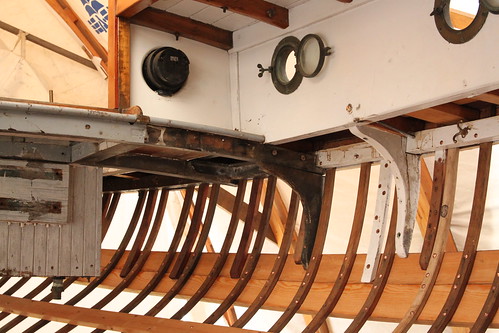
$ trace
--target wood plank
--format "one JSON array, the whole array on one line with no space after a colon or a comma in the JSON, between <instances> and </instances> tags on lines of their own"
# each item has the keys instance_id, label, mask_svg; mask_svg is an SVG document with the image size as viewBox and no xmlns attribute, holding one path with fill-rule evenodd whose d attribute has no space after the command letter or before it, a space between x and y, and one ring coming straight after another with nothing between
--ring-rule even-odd
<instances>
[{"instance_id":1,"label":"wood plank","mask_svg":"<svg viewBox=\"0 0 499 333\"><path fill-rule=\"evenodd\" d=\"M86 213L85 210L85 203L86 199L85 194L85 186L87 179L87 167L73 167L73 171L72 178L73 176L72 188L70 188L72 205L73 209L70 223L72 224L71 233L71 249L70 264L71 274L68 276L83 276L84 252L84 226ZM64 254L65 252L60 253Z\"/></svg>"},{"instance_id":2,"label":"wood plank","mask_svg":"<svg viewBox=\"0 0 499 333\"><path fill-rule=\"evenodd\" d=\"M47 266L47 255L53 255L50 251L49 253L47 238L47 233L50 226L49 224L38 224L33 227L35 228L34 235L34 244L33 267L33 275L38 276L47 276L46 270Z\"/></svg>"},{"instance_id":3,"label":"wood plank","mask_svg":"<svg viewBox=\"0 0 499 333\"><path fill-rule=\"evenodd\" d=\"M461 105L453 103L446 103L429 108L406 114L408 116L419 119L429 122L439 124L449 124L454 123L460 121L464 121L475 120L479 118L479 111L466 106Z\"/></svg>"},{"instance_id":4,"label":"wood plank","mask_svg":"<svg viewBox=\"0 0 499 333\"><path fill-rule=\"evenodd\" d=\"M33 275L33 269L34 247L34 238L35 228L33 224L20 224L21 230L21 265L19 268L23 275L29 275L27 276Z\"/></svg>"},{"instance_id":5,"label":"wood plank","mask_svg":"<svg viewBox=\"0 0 499 333\"><path fill-rule=\"evenodd\" d=\"M47 232L47 245L46 252L47 250L46 267L46 274L49 276L55 276L59 269L59 256L61 232L61 228L58 226L52 226L54 225L48 227Z\"/></svg>"},{"instance_id":6,"label":"wood plank","mask_svg":"<svg viewBox=\"0 0 499 333\"><path fill-rule=\"evenodd\" d=\"M117 58L118 80L118 107L122 110L130 108L131 84L130 74L131 52L131 48L130 25L129 21L118 18L117 21L118 45ZM118 1L118 6L121 2L123 1Z\"/></svg>"},{"instance_id":7,"label":"wood plank","mask_svg":"<svg viewBox=\"0 0 499 333\"><path fill-rule=\"evenodd\" d=\"M108 3L108 57L108 71L107 69L108 77L108 108L118 110L119 106L119 81L118 58L119 57L118 50L118 43L119 39L118 34L118 19L116 15L116 1L113 0Z\"/></svg>"},{"instance_id":8,"label":"wood plank","mask_svg":"<svg viewBox=\"0 0 499 333\"><path fill-rule=\"evenodd\" d=\"M289 18L288 9L270 2L262 0L243 1L233 0L196 0L196 1L227 10L262 21L277 27L285 29L289 26Z\"/></svg>"},{"instance_id":9,"label":"wood plank","mask_svg":"<svg viewBox=\"0 0 499 333\"><path fill-rule=\"evenodd\" d=\"M131 23L170 33L201 42L221 49L228 50L233 47L232 32L225 30L187 18L160 10L153 8L147 8L132 18Z\"/></svg>"},{"instance_id":10,"label":"wood plank","mask_svg":"<svg viewBox=\"0 0 499 333\"><path fill-rule=\"evenodd\" d=\"M70 27L91 54L102 59L101 66L107 71L108 54L106 50L93 35L92 33L73 10L66 0L46 0L46 1L66 23Z\"/></svg>"},{"instance_id":11,"label":"wood plank","mask_svg":"<svg viewBox=\"0 0 499 333\"><path fill-rule=\"evenodd\" d=\"M116 15L122 17L126 18L130 18L137 14L143 10L149 7L158 0L121 0L116 2Z\"/></svg>"},{"instance_id":12,"label":"wood plank","mask_svg":"<svg viewBox=\"0 0 499 333\"><path fill-rule=\"evenodd\" d=\"M102 229L101 225L102 211L102 168L90 167L86 167L85 187L84 210L86 213L84 219L84 232L83 236L84 240L83 269L83 276L94 276L100 274L100 267L98 267L100 260L100 251L101 233Z\"/></svg>"},{"instance_id":13,"label":"wood plank","mask_svg":"<svg viewBox=\"0 0 499 333\"><path fill-rule=\"evenodd\" d=\"M0 276L6 274L6 270L8 267L8 247L9 241L8 243L9 235L9 225L6 223L0 223Z\"/></svg>"},{"instance_id":14,"label":"wood plank","mask_svg":"<svg viewBox=\"0 0 499 333\"><path fill-rule=\"evenodd\" d=\"M59 223L67 223L68 192L68 165L11 160L6 160L0 159L0 222Z\"/></svg>"},{"instance_id":15,"label":"wood plank","mask_svg":"<svg viewBox=\"0 0 499 333\"><path fill-rule=\"evenodd\" d=\"M9 230L8 233L8 263L6 269L7 275L11 275L15 276L21 273L20 269L21 265L21 251L22 253L21 245L21 241L22 233L21 229L20 224L16 223L12 223L8 225Z\"/></svg>"},{"instance_id":16,"label":"wood plank","mask_svg":"<svg viewBox=\"0 0 499 333\"><path fill-rule=\"evenodd\" d=\"M26 315L31 317L40 318L66 323L91 327L100 329L121 331L126 332L180 332L184 331L204 333L213 332L214 326L210 325L159 318L119 313L108 311L84 308L30 300L2 295L0 295L0 310L15 314ZM220 327L216 327L217 332L257 332L227 327Z\"/></svg>"}]
</instances>

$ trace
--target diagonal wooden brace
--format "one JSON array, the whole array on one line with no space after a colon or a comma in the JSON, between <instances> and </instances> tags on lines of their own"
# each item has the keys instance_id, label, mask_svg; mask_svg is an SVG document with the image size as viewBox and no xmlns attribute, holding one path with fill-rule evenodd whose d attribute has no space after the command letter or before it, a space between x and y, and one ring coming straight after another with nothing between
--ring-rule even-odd
<instances>
[{"instance_id":1,"label":"diagonal wooden brace","mask_svg":"<svg viewBox=\"0 0 499 333\"><path fill-rule=\"evenodd\" d=\"M397 255L403 258L407 257L411 242L414 225L416 218L417 206L419 194L420 174L420 155L415 155L406 153L407 141L407 137L370 126L357 126L349 129L352 133L372 145L388 163L395 180L395 184L398 196L398 206L397 219L396 238L395 242Z\"/></svg>"}]
</instances>

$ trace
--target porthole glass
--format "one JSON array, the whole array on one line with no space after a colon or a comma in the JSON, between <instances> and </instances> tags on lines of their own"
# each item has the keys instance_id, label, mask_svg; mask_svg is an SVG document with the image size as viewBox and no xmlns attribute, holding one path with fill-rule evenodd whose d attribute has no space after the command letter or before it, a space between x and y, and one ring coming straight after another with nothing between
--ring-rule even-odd
<instances>
[{"instance_id":1,"label":"porthole glass","mask_svg":"<svg viewBox=\"0 0 499 333\"><path fill-rule=\"evenodd\" d=\"M289 36L280 41L274 51L271 64L272 68L271 74L273 83L278 91L284 94L289 94L296 90L304 77L296 70L296 56L299 44L299 40L295 37Z\"/></svg>"},{"instance_id":2,"label":"porthole glass","mask_svg":"<svg viewBox=\"0 0 499 333\"><path fill-rule=\"evenodd\" d=\"M330 48L326 48L321 38L317 35L313 34L309 34L304 37L300 43L298 50L298 58L299 60L297 66L298 71L305 77L307 78L316 76L319 73L323 66L325 58L329 53Z\"/></svg>"},{"instance_id":3,"label":"porthole glass","mask_svg":"<svg viewBox=\"0 0 499 333\"><path fill-rule=\"evenodd\" d=\"M468 0L464 1L460 0L450 0L449 5L449 9L446 15L447 23L453 28L457 30L462 30L468 27L472 23L476 16L478 12L479 4L479 0Z\"/></svg>"}]
</instances>

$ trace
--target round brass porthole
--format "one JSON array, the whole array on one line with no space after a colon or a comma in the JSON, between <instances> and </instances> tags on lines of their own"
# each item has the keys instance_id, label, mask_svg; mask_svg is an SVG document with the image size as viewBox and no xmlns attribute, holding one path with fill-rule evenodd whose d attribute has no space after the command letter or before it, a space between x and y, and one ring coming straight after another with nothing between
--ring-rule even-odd
<instances>
[{"instance_id":1,"label":"round brass porthole","mask_svg":"<svg viewBox=\"0 0 499 333\"><path fill-rule=\"evenodd\" d=\"M442 37L451 43L456 44L464 43L474 38L481 29L485 22L489 11L489 9L480 1L476 14L472 21L467 26L463 27L458 26L458 24L454 23L451 14L451 0L435 0L434 9L432 13L434 17L437 28Z\"/></svg>"},{"instance_id":2,"label":"round brass porthole","mask_svg":"<svg viewBox=\"0 0 499 333\"><path fill-rule=\"evenodd\" d=\"M325 47L322 39L318 35L314 34L309 34L304 37L301 41L298 48L297 55L298 62L297 63L297 69L300 74L307 78L315 77L321 70L324 64L325 58L328 55L330 55L330 47Z\"/></svg>"},{"instance_id":3,"label":"round brass porthole","mask_svg":"<svg viewBox=\"0 0 499 333\"><path fill-rule=\"evenodd\" d=\"M273 83L277 90L283 94L289 94L295 91L301 83L303 76L296 70L297 58L297 53L300 42L298 38L291 36L289 36L280 41L275 49L272 57L271 66L272 66L271 75Z\"/></svg>"},{"instance_id":4,"label":"round brass porthole","mask_svg":"<svg viewBox=\"0 0 499 333\"><path fill-rule=\"evenodd\" d=\"M499 14L499 0L480 0L480 3L484 5L491 13L495 14Z\"/></svg>"}]
</instances>

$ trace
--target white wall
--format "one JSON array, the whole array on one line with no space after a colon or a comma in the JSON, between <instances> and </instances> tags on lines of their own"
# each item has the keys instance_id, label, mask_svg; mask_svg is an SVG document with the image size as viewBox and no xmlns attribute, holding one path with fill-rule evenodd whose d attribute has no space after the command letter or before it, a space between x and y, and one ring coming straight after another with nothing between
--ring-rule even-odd
<instances>
[{"instance_id":1,"label":"white wall","mask_svg":"<svg viewBox=\"0 0 499 333\"><path fill-rule=\"evenodd\" d=\"M178 42L173 35L139 26L132 25L131 30L131 105L140 105L145 115L189 122L232 129L232 121L230 108L229 87L229 57L227 52L213 47L180 37ZM171 97L160 96L149 88L142 77L142 61L150 50L164 46L168 46L182 50L190 60L190 74L184 87Z\"/></svg>"},{"instance_id":2,"label":"white wall","mask_svg":"<svg viewBox=\"0 0 499 333\"><path fill-rule=\"evenodd\" d=\"M235 90L233 117L240 120L240 130L265 135L268 142L283 142L295 138L335 131L353 125L353 118L376 119L389 117L463 97L499 88L499 15L490 15L478 35L468 43L457 45L450 44L440 36L430 15L434 4L434 0L376 0L354 1L351 5L333 1L312 0L290 10L291 27L283 31L261 23L238 31L234 37L235 45L231 59L232 72L239 74ZM322 71L316 78L304 79L300 87L291 95L281 95L273 86L270 75L258 78L256 64L269 65L275 47L286 34L301 38L309 33L319 34L328 46L333 48L334 54L328 58ZM353 113L349 114L346 110L348 103L353 105Z\"/></svg>"}]
</instances>

